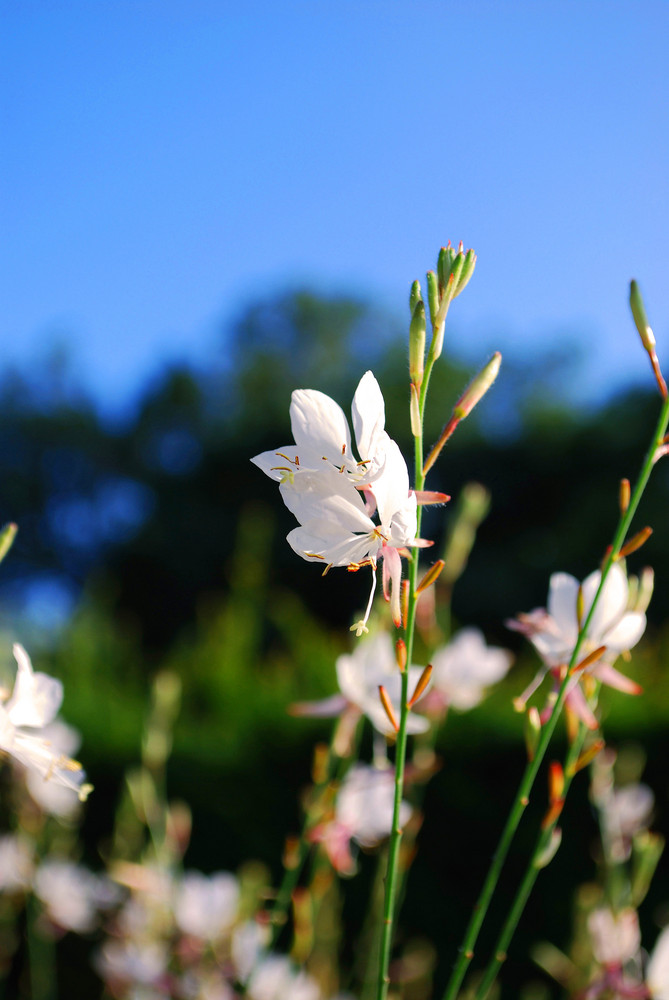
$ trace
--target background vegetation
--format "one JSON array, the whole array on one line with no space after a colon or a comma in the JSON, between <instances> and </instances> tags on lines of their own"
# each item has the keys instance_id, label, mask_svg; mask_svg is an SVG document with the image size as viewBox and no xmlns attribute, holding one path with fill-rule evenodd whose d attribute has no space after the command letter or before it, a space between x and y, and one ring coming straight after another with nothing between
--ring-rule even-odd
<instances>
[{"instance_id":1,"label":"background vegetation","mask_svg":"<svg viewBox=\"0 0 669 1000\"><path fill-rule=\"evenodd\" d=\"M385 393L388 428L409 454L405 330L361 300L327 299L300 290L253 306L226 333L219 355L205 372L178 365L154 374L134 412L121 423L104 422L77 382L72 361L56 353L29 371L5 371L0 380L0 521L17 521L20 533L0 579L3 632L25 643L37 666L65 680L65 717L83 732L82 757L96 787L85 822L87 859L92 865L112 823L126 766L136 760L150 679L158 669L172 668L183 681L183 701L169 773L170 795L187 799L194 811L194 833L186 864L208 870L237 867L246 858L259 858L277 874L284 835L298 825L300 787L308 780L312 743L326 736L328 723L292 719L285 713L289 703L333 692L335 657L351 645L347 626L365 598L367 582L337 571L322 579L317 567L297 559L283 539L293 525L272 484L248 461L253 454L291 440L287 408L293 387L319 388L348 407L360 374L372 367ZM545 602L549 573L562 569L583 577L598 564L616 518L618 481L636 472L658 408L654 382L598 406L566 400L578 353L569 346L528 362L506 359L496 387L451 440L430 484L457 497L466 481L481 481L492 493L492 508L453 600L455 623L479 625L490 640L520 653L511 675L477 711L449 719L440 751L444 765L428 787L425 822L401 924L406 932L430 940L452 955L524 760L520 723L510 704L536 667L532 656L504 626L504 619ZM644 502L640 520L657 531L630 567L654 564L657 583L648 636L629 669L647 690L639 699L606 693L606 731L610 742L640 741L649 756L645 778L657 794L657 828L669 832L667 772L669 693L664 677L669 637L664 611L669 593L669 466L660 465ZM526 956L538 933L562 945L569 935L572 888L594 873L584 779L567 809L563 847L542 878L514 947L506 977L509 994L536 974ZM436 371L426 437L435 440L471 370L463 361L443 359ZM645 909L649 935L669 901L665 863ZM449 508L434 513L424 532L440 548L451 517ZM543 787L538 788L536 814L544 809ZM355 929L355 888L349 916ZM2 656L9 672L10 643Z\"/></svg>"}]
</instances>

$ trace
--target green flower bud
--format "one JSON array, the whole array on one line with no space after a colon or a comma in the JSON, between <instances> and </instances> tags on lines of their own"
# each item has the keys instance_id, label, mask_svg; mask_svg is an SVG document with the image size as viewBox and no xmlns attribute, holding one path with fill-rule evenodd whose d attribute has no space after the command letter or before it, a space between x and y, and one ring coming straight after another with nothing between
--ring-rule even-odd
<instances>
[{"instance_id":1,"label":"green flower bud","mask_svg":"<svg viewBox=\"0 0 669 1000\"><path fill-rule=\"evenodd\" d=\"M426 276L427 277L428 297L429 312L432 325L435 326L439 305L439 284L437 276L434 271L429 271Z\"/></svg>"},{"instance_id":2,"label":"green flower bud","mask_svg":"<svg viewBox=\"0 0 669 1000\"><path fill-rule=\"evenodd\" d=\"M410 325L409 342L409 360L411 381L419 386L423 378L426 337L426 327L425 306L421 298L416 304Z\"/></svg>"},{"instance_id":3,"label":"green flower bud","mask_svg":"<svg viewBox=\"0 0 669 1000\"><path fill-rule=\"evenodd\" d=\"M633 317L644 347L649 352L653 352L656 346L655 337L648 321L642 297L637 282L632 280L630 286L630 305Z\"/></svg>"},{"instance_id":4,"label":"green flower bud","mask_svg":"<svg viewBox=\"0 0 669 1000\"><path fill-rule=\"evenodd\" d=\"M410 311L413 318L416 306L418 302L422 301L422 296L421 287L419 281L415 280L411 285L409 306L410 304Z\"/></svg>"}]
</instances>

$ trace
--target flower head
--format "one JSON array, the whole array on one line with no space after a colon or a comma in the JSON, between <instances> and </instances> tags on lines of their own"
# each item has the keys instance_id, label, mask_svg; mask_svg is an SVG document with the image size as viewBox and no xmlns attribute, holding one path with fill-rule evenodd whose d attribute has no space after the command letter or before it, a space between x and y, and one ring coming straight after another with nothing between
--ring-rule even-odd
<instances>
[{"instance_id":1,"label":"flower head","mask_svg":"<svg viewBox=\"0 0 669 1000\"><path fill-rule=\"evenodd\" d=\"M291 404L291 421L296 444L257 456L251 460L279 483L283 499L300 524L286 538L295 552L307 561L321 562L325 571L334 566L357 570L366 564L372 567L374 580L365 617L353 627L359 635L365 632L376 582L376 562L383 557L383 589L385 598L390 601L393 620L397 626L401 621L400 601L401 557L407 547L427 544L417 539L417 496L410 490L408 471L399 448L383 429L385 418L383 398L373 373L367 372L359 384L353 402L353 418L360 459L352 457L348 424L340 408L325 394L311 390L300 390L294 393Z\"/></svg>"},{"instance_id":2,"label":"flower head","mask_svg":"<svg viewBox=\"0 0 669 1000\"><path fill-rule=\"evenodd\" d=\"M473 708L483 699L487 687L502 679L510 668L513 658L510 652L501 648L487 646L481 632L474 628L464 628L447 645L437 650L432 657L432 693L428 696L432 704L437 701L463 711Z\"/></svg>"},{"instance_id":3,"label":"flower head","mask_svg":"<svg viewBox=\"0 0 669 1000\"><path fill-rule=\"evenodd\" d=\"M534 645L558 685L561 681L561 672L571 660L582 625L587 620L601 586L601 592L579 650L580 659L603 649L601 657L571 679L565 701L585 724L597 729L597 722L578 683L584 673L593 676L603 683L627 693L638 694L641 690L637 684L615 669L612 664L619 654L632 648L640 639L645 629L646 617L642 611L629 610L629 585L625 572L619 564L612 564L603 583L600 571L595 571L581 584L567 573L556 573L551 576L547 609L536 609L507 623L509 627L526 635ZM541 681L543 671L517 701L521 708Z\"/></svg>"},{"instance_id":4,"label":"flower head","mask_svg":"<svg viewBox=\"0 0 669 1000\"><path fill-rule=\"evenodd\" d=\"M15 644L13 648L18 667L13 693L0 707L0 749L10 755L43 780L56 782L74 791L83 801L90 790L90 786L83 783L84 775L80 764L54 749L45 733L45 728L54 720L62 701L63 691L61 682L42 673L34 672L29 657L21 645Z\"/></svg>"}]
</instances>

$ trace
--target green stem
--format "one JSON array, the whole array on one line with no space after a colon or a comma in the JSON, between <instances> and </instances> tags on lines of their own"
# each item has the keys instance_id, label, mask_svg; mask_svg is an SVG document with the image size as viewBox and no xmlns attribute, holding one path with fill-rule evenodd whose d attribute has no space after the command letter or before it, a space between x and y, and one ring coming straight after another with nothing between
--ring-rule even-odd
<instances>
[{"instance_id":1,"label":"green stem","mask_svg":"<svg viewBox=\"0 0 669 1000\"><path fill-rule=\"evenodd\" d=\"M390 981L389 970L397 896L399 885L399 859L402 836L400 821L407 743L408 695L408 677L412 659L417 605L418 555L415 551L409 566L409 597L407 619L404 625L404 639L406 646L406 667L401 676L401 695L399 727L396 740L394 803L392 825L388 851L388 864L385 883L384 907L379 960L379 969L377 987L377 1000L386 1000ZM414 487L418 492L424 488L425 477L423 473L423 427L426 395L434 360L429 352L419 396L420 433L414 437ZM422 510L418 505L416 536L420 537Z\"/></svg>"},{"instance_id":2,"label":"green stem","mask_svg":"<svg viewBox=\"0 0 669 1000\"><path fill-rule=\"evenodd\" d=\"M541 830L536 846L493 950L493 956L486 969L475 994L475 1000L484 1000L493 984L507 956L507 950L517 927L538 875L544 864L541 860L543 854L549 847L558 819L557 817L547 828ZM583 748L584 741L588 730L581 722L576 738L568 750L564 770L564 786L562 796L565 800L576 772L574 767Z\"/></svg>"},{"instance_id":3,"label":"green stem","mask_svg":"<svg viewBox=\"0 0 669 1000\"><path fill-rule=\"evenodd\" d=\"M652 471L654 456L669 423L669 400L664 399L655 432L645 458L627 509L621 516L602 570L600 583L589 611L582 625L551 716L542 729L534 759L528 762L482 889L475 906L463 940L459 955L442 1000L454 1000L474 955L473 950L495 889L508 851L523 813L528 803L531 790L556 726L567 693L571 670L578 660L579 652L601 594L608 572L622 546L633 517Z\"/></svg>"}]
</instances>

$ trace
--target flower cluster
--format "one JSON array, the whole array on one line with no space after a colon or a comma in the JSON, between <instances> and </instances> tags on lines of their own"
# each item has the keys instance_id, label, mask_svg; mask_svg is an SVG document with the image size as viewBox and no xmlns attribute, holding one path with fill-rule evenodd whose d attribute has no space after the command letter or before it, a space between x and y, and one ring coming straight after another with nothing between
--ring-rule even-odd
<instances>
[{"instance_id":1,"label":"flower cluster","mask_svg":"<svg viewBox=\"0 0 669 1000\"><path fill-rule=\"evenodd\" d=\"M325 571L332 567L346 567L353 571L367 565L375 572L378 560L383 559L383 594L391 603L393 620L397 626L401 621L400 602L401 556L407 548L428 544L416 539L418 495L410 490L407 466L398 446L385 431L385 407L380 387L369 370L360 381L353 399L352 414L358 457L353 454L349 425L341 408L327 394L314 390L298 390L292 393L290 416L295 443L255 456L252 460L260 469L279 483L282 498L300 524L286 537L294 551L306 560L323 563ZM354 627L358 635L365 632L374 590L373 586L366 614Z\"/></svg>"}]
</instances>

